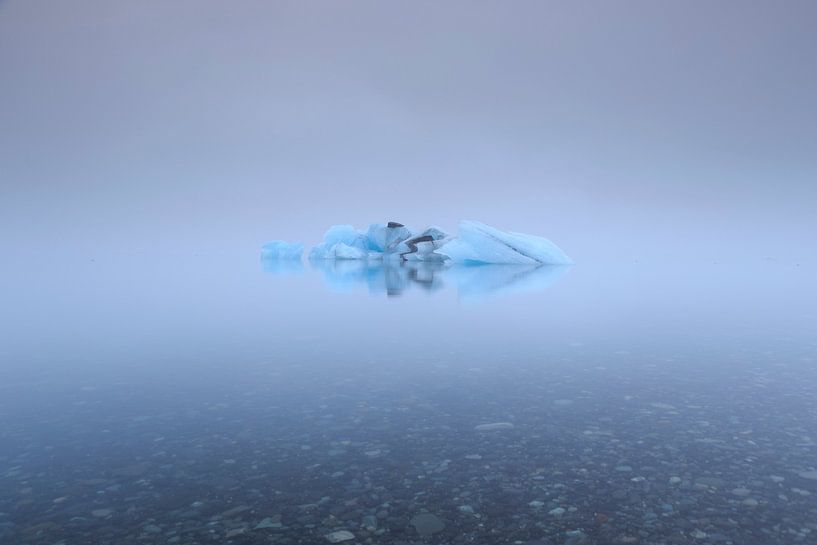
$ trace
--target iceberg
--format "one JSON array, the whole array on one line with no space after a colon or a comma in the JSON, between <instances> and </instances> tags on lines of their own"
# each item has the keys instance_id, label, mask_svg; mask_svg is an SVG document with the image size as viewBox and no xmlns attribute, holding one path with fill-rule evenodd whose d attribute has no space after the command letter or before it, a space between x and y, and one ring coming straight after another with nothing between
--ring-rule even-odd
<instances>
[{"instance_id":1,"label":"iceberg","mask_svg":"<svg viewBox=\"0 0 817 545\"><path fill-rule=\"evenodd\" d=\"M368 241L367 236L357 231L352 225L336 225L329 228L324 235L324 242L312 248L310 252L310 259L365 259L368 254Z\"/></svg>"},{"instance_id":2,"label":"iceberg","mask_svg":"<svg viewBox=\"0 0 817 545\"><path fill-rule=\"evenodd\" d=\"M505 232L476 221L461 221L459 225L459 237L442 246L437 252L448 257L452 262L468 264L529 264L552 265L572 265L572 261L557 245L542 237L514 232Z\"/></svg>"},{"instance_id":3,"label":"iceberg","mask_svg":"<svg viewBox=\"0 0 817 545\"><path fill-rule=\"evenodd\" d=\"M331 247L327 252L325 258L331 258L345 260L362 260L368 258L368 253L366 250L356 246L349 245L343 242L339 242Z\"/></svg>"},{"instance_id":4,"label":"iceberg","mask_svg":"<svg viewBox=\"0 0 817 545\"><path fill-rule=\"evenodd\" d=\"M458 236L451 236L441 229L433 226L417 233L399 222L378 223L371 224L365 232L356 230L352 225L336 225L327 230L321 243L312 248L309 255L310 260L332 259L339 260L388 260L441 262L471 265L495 264L530 265L572 265L572 261L557 245L545 238L533 235L503 231L476 221L460 221ZM299 259L303 249L303 244L275 241L263 246L262 253L265 257Z\"/></svg>"},{"instance_id":5,"label":"iceberg","mask_svg":"<svg viewBox=\"0 0 817 545\"><path fill-rule=\"evenodd\" d=\"M368 243L368 248L374 252L381 253L391 253L404 241L412 237L412 231L400 223L394 222L390 222L387 224L371 224L368 229L366 235Z\"/></svg>"},{"instance_id":6,"label":"iceberg","mask_svg":"<svg viewBox=\"0 0 817 545\"><path fill-rule=\"evenodd\" d=\"M405 241L407 250L400 254L403 260L407 261L411 260L416 261L444 261L447 257L435 251L450 241L451 239L446 233L439 228L433 226L428 228L420 234Z\"/></svg>"},{"instance_id":7,"label":"iceberg","mask_svg":"<svg viewBox=\"0 0 817 545\"><path fill-rule=\"evenodd\" d=\"M262 259L269 259L292 260L300 260L304 249L304 245L298 242L290 243L283 241L277 240L264 244L262 247Z\"/></svg>"},{"instance_id":8,"label":"iceberg","mask_svg":"<svg viewBox=\"0 0 817 545\"><path fill-rule=\"evenodd\" d=\"M362 249L367 249L367 240L365 236L359 232L351 225L337 225L329 228L324 235L324 244L330 247L341 243L351 247L356 247Z\"/></svg>"},{"instance_id":9,"label":"iceberg","mask_svg":"<svg viewBox=\"0 0 817 545\"><path fill-rule=\"evenodd\" d=\"M309 256L309 260L332 259L386 259L416 252L417 248L413 244L417 238L410 229L397 222L390 222L386 224L371 224L365 233L357 230L352 225L339 225L331 227L325 234L323 242L312 249ZM431 236L424 233L422 236ZM422 238L423 241L431 239Z\"/></svg>"}]
</instances>

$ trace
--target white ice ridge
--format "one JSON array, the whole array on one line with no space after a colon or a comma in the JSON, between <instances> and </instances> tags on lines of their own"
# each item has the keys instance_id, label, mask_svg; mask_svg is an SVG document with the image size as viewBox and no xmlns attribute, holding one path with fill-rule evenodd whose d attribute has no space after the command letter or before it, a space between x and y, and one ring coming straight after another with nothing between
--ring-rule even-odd
<instances>
[{"instance_id":1,"label":"white ice ridge","mask_svg":"<svg viewBox=\"0 0 817 545\"><path fill-rule=\"evenodd\" d=\"M352 225L337 225L330 228L324 236L324 241L311 249L308 259L365 260L444 261L453 263L478 264L570 265L572 261L558 246L547 239L532 235L503 231L475 221L460 221L459 226L459 236L453 237L435 226L416 232L399 223L371 224L365 232L356 230ZM299 258L304 245L275 241L263 246L263 255L268 258Z\"/></svg>"},{"instance_id":2,"label":"white ice ridge","mask_svg":"<svg viewBox=\"0 0 817 545\"><path fill-rule=\"evenodd\" d=\"M438 252L457 263L541 264L560 265L569 265L573 262L556 244L545 238L526 234L502 231L479 222L466 220L459 223L459 236L443 246Z\"/></svg>"}]
</instances>

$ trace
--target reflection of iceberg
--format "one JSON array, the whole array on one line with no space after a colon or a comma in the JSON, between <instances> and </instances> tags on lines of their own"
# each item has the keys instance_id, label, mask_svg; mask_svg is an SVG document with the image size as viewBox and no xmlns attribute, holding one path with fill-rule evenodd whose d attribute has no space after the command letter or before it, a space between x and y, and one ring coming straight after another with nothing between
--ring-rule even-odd
<instances>
[{"instance_id":1,"label":"reflection of iceberg","mask_svg":"<svg viewBox=\"0 0 817 545\"><path fill-rule=\"evenodd\" d=\"M285 275L298 274L304 272L304 267L303 262L299 259L288 259L270 258L262 256L262 266L264 271L276 275Z\"/></svg>"},{"instance_id":2,"label":"reflection of iceberg","mask_svg":"<svg viewBox=\"0 0 817 545\"><path fill-rule=\"evenodd\" d=\"M561 266L515 265L464 265L456 264L448 266L439 262L415 261L384 261L316 260L311 262L313 267L321 271L325 282L334 289L343 291L366 286L371 293L385 293L389 296L398 296L411 289L435 291L450 283L456 285L460 296L469 298L492 294L531 292L544 290L565 274L569 267Z\"/></svg>"},{"instance_id":3,"label":"reflection of iceberg","mask_svg":"<svg viewBox=\"0 0 817 545\"><path fill-rule=\"evenodd\" d=\"M455 265L446 270L446 276L457 284L459 294L464 297L479 296L490 294L499 294L533 292L547 289L567 272L570 266L486 264L477 266L461 265Z\"/></svg>"},{"instance_id":4,"label":"reflection of iceberg","mask_svg":"<svg viewBox=\"0 0 817 545\"><path fill-rule=\"evenodd\" d=\"M395 261L429 261L476 264L565 265L573 263L570 259L557 245L542 237L512 232L505 232L475 221L462 221L459 225L459 237L452 237L437 227L430 227L418 233L399 223L373 224L364 232L356 230L352 225L337 225L330 228L324 236L324 241L313 248L309 255L310 260L372 260ZM278 253L282 259L296 252L300 256L299 246L277 241L264 246L264 252L270 255Z\"/></svg>"},{"instance_id":5,"label":"reflection of iceberg","mask_svg":"<svg viewBox=\"0 0 817 545\"><path fill-rule=\"evenodd\" d=\"M262 246L262 265L265 271L274 274L290 274L302 272L304 269L301 258L304 248L303 243L289 243L282 241L272 241Z\"/></svg>"},{"instance_id":6,"label":"reflection of iceberg","mask_svg":"<svg viewBox=\"0 0 817 545\"><path fill-rule=\"evenodd\" d=\"M400 261L392 262L387 261L313 260L311 265L322 272L326 284L335 289L344 291L361 285L366 286L371 293L385 293L390 296L400 295L408 289L414 287L426 290L432 290L442 287L442 282L440 274L445 268L439 263L413 262L409 263Z\"/></svg>"}]
</instances>

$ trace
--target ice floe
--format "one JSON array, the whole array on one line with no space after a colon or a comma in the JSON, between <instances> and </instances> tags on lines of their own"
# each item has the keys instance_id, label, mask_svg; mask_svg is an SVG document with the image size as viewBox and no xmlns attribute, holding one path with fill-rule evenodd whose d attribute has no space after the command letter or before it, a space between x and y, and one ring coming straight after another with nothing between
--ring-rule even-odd
<instances>
[{"instance_id":1,"label":"ice floe","mask_svg":"<svg viewBox=\"0 0 817 545\"><path fill-rule=\"evenodd\" d=\"M415 231L398 222L372 224L363 232L350 225L336 225L327 230L321 243L312 248L309 254L309 260L337 259L342 260L385 260L446 262L465 264L572 265L572 261L556 244L545 238L533 235L503 231L476 221L460 221L458 237L450 235L440 228L432 226L420 231ZM276 259L300 258L304 246L298 243L289 244L282 241L275 241L264 245L262 252L265 258Z\"/></svg>"}]
</instances>

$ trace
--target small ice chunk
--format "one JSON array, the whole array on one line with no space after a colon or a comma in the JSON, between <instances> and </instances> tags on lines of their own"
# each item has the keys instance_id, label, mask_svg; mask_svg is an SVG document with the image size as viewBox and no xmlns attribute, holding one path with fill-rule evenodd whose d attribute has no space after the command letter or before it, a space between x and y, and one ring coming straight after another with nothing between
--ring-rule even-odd
<instances>
[{"instance_id":1,"label":"small ice chunk","mask_svg":"<svg viewBox=\"0 0 817 545\"><path fill-rule=\"evenodd\" d=\"M290 243L280 240L276 240L265 244L262 247L262 257L265 259L284 259L299 260L304 250L304 244L297 242Z\"/></svg>"}]
</instances>

